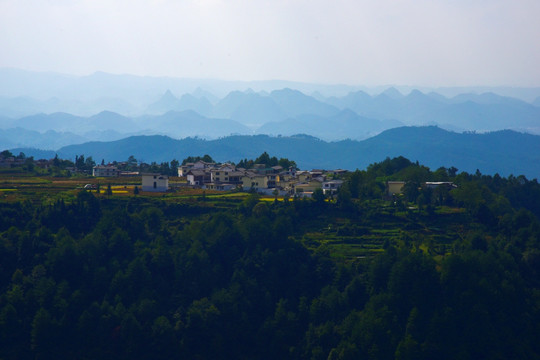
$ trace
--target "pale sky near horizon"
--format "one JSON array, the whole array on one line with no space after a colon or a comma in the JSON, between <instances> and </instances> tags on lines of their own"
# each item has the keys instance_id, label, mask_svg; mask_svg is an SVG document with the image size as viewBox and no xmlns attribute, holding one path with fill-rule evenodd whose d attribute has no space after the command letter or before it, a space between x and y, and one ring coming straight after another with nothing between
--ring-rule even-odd
<instances>
[{"instance_id":1,"label":"pale sky near horizon","mask_svg":"<svg viewBox=\"0 0 540 360\"><path fill-rule=\"evenodd\" d=\"M387 84L431 86L540 86L540 1L534 0L290 0L25 0L0 0L0 67L83 75L99 71L122 74L239 80L269 80L273 79L335 84L365 85L369 86Z\"/></svg>"}]
</instances>

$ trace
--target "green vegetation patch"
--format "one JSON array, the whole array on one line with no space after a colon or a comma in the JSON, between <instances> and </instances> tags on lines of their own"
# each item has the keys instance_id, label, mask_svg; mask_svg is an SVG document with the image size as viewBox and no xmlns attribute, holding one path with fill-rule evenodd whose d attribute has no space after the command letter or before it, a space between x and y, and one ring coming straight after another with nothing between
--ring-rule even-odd
<instances>
[{"instance_id":1,"label":"green vegetation patch","mask_svg":"<svg viewBox=\"0 0 540 360\"><path fill-rule=\"evenodd\" d=\"M446 180L454 170L439 169L434 173L403 158L371 165L367 171L352 173L334 203L304 199L273 202L254 194L207 192L195 189L135 195L127 183L111 179L112 194L104 194L108 184L100 184L102 194L80 190L88 179L54 178L48 183L20 180L15 191L0 191L0 359L91 358L144 359L414 359L539 358L540 279L540 185L533 180L476 175L451 176L460 186L447 193L436 194L412 184L400 202L384 196L384 186L373 179L409 176L408 181Z\"/></svg>"}]
</instances>

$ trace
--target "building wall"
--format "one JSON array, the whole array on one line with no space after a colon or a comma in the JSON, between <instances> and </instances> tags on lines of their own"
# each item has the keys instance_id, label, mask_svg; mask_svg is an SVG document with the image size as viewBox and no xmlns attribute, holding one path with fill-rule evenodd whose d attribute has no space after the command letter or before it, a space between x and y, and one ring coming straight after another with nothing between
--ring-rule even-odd
<instances>
[{"instance_id":1,"label":"building wall","mask_svg":"<svg viewBox=\"0 0 540 360\"><path fill-rule=\"evenodd\" d=\"M93 170L93 176L98 177L114 177L118 176L119 173L117 168L115 167L94 167Z\"/></svg>"},{"instance_id":2,"label":"building wall","mask_svg":"<svg viewBox=\"0 0 540 360\"><path fill-rule=\"evenodd\" d=\"M405 182L389 182L387 183L388 189L388 195L397 194L403 193L402 192L403 187L405 184Z\"/></svg>"},{"instance_id":3,"label":"building wall","mask_svg":"<svg viewBox=\"0 0 540 360\"><path fill-rule=\"evenodd\" d=\"M203 187L203 189L215 190L224 191L228 191L233 190L237 187L233 184L225 184L217 183L219 184L212 183L208 183L210 184L205 184Z\"/></svg>"},{"instance_id":4,"label":"building wall","mask_svg":"<svg viewBox=\"0 0 540 360\"><path fill-rule=\"evenodd\" d=\"M255 176L253 177L245 176L243 177L242 178L242 186L244 190L249 190L252 188L267 188L267 177L265 176Z\"/></svg>"},{"instance_id":5,"label":"building wall","mask_svg":"<svg viewBox=\"0 0 540 360\"><path fill-rule=\"evenodd\" d=\"M322 184L323 192L325 195L330 194L335 194L337 193L339 188L342 186L343 182L341 181L328 181L330 182L325 182Z\"/></svg>"},{"instance_id":6,"label":"building wall","mask_svg":"<svg viewBox=\"0 0 540 360\"><path fill-rule=\"evenodd\" d=\"M308 173L304 173L300 174L297 174L297 178L299 182L302 182L309 181L309 180L311 177L312 176Z\"/></svg>"},{"instance_id":7,"label":"building wall","mask_svg":"<svg viewBox=\"0 0 540 360\"><path fill-rule=\"evenodd\" d=\"M204 173L201 171L197 171L194 175L193 173L189 173L185 176L189 184L192 185L202 186L206 183L210 183L211 182L210 177L210 173Z\"/></svg>"},{"instance_id":8,"label":"building wall","mask_svg":"<svg viewBox=\"0 0 540 360\"><path fill-rule=\"evenodd\" d=\"M322 183L317 181L311 181L309 182L304 184L300 184L295 186L295 193L304 193L308 192L310 193L314 191L314 190L318 188L322 188Z\"/></svg>"},{"instance_id":9,"label":"building wall","mask_svg":"<svg viewBox=\"0 0 540 360\"><path fill-rule=\"evenodd\" d=\"M168 177L161 175L142 175L142 191L150 191L163 192L168 190Z\"/></svg>"}]
</instances>

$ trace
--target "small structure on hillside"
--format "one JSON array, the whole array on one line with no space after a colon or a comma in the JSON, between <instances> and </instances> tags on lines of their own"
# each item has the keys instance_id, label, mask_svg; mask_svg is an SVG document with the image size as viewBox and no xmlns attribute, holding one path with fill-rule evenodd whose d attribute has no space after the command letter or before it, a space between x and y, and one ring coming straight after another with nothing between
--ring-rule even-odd
<instances>
[{"instance_id":1,"label":"small structure on hillside","mask_svg":"<svg viewBox=\"0 0 540 360\"><path fill-rule=\"evenodd\" d=\"M457 188L457 184L456 186L453 182L425 182L424 185L428 188L435 189L439 187L443 186L449 189L456 188Z\"/></svg>"},{"instance_id":2,"label":"small structure on hillside","mask_svg":"<svg viewBox=\"0 0 540 360\"><path fill-rule=\"evenodd\" d=\"M166 192L169 187L168 175L162 175L158 173L143 173L142 176L142 191L161 192Z\"/></svg>"},{"instance_id":3,"label":"small structure on hillside","mask_svg":"<svg viewBox=\"0 0 540 360\"><path fill-rule=\"evenodd\" d=\"M119 175L119 171L117 167L116 166L108 165L97 165L93 167L93 176L98 177L115 177Z\"/></svg>"},{"instance_id":4,"label":"small structure on hillside","mask_svg":"<svg viewBox=\"0 0 540 360\"><path fill-rule=\"evenodd\" d=\"M401 194L405 183L404 181L387 181L386 184L387 191L387 195L390 196L394 195Z\"/></svg>"},{"instance_id":5,"label":"small structure on hillside","mask_svg":"<svg viewBox=\"0 0 540 360\"><path fill-rule=\"evenodd\" d=\"M327 181L323 182L322 186L323 192L326 195L332 195L337 194L338 190L342 185L343 184L343 180L329 180L331 181Z\"/></svg>"}]
</instances>

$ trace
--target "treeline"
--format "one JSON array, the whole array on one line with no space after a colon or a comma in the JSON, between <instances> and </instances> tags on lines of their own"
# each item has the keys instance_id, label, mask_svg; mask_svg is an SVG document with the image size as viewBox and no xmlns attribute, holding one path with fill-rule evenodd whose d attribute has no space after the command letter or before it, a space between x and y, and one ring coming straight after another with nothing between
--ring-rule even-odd
<instances>
[{"instance_id":1,"label":"treeline","mask_svg":"<svg viewBox=\"0 0 540 360\"><path fill-rule=\"evenodd\" d=\"M19 165L21 171L31 173L37 175L49 175L61 177L67 177L76 174L82 174L91 175L94 166L99 165L108 165L117 167L119 171L157 173L170 176L178 176L178 167L187 163L194 163L200 160L210 163L216 162L210 155L198 156L190 156L186 158L181 162L175 159L168 162L155 163L157 162L146 163L137 159L132 155L125 161L118 161L106 162L103 158L100 163L96 163L92 156L76 155L74 161L67 159L60 159L57 154L53 159L47 161L47 168L40 168L35 166L35 162L33 157L26 157L24 153L14 156L10 151L4 150L0 155L6 157L12 157L25 161ZM284 158L277 159L275 156L270 157L265 151L257 159L242 159L236 166L241 168L250 169L254 167L254 164L262 164L267 167L271 167L279 165L286 169L291 167L296 168L295 161Z\"/></svg>"},{"instance_id":2,"label":"treeline","mask_svg":"<svg viewBox=\"0 0 540 360\"><path fill-rule=\"evenodd\" d=\"M213 163L215 162L211 156L207 154L203 155L205 156L189 156L183 160L181 165L185 165L188 163L194 163L200 161L202 161L208 163Z\"/></svg>"},{"instance_id":3,"label":"treeline","mask_svg":"<svg viewBox=\"0 0 540 360\"><path fill-rule=\"evenodd\" d=\"M241 160L236 166L240 168L250 169L254 167L255 164L263 164L268 168L276 166L280 166L284 169L287 170L292 167L292 168L296 168L297 166L295 161L286 158L282 158L278 159L278 158L274 156L270 157L270 156L267 152L263 152L259 157L254 160L252 159L245 159Z\"/></svg>"},{"instance_id":4,"label":"treeline","mask_svg":"<svg viewBox=\"0 0 540 360\"><path fill-rule=\"evenodd\" d=\"M446 217L408 204L402 215L395 205L384 203L384 213L373 206L384 189L382 179L412 177L407 181L427 181L445 176L442 168L435 172L405 159L391 159L354 173L334 204L319 200L261 201L254 194L227 211L196 203L172 204L133 196L130 200L100 199L82 190L72 204L60 203L45 207L28 203L0 204L0 359L72 358L83 359L168 359L173 358L218 359L460 359L495 358L530 359L540 358L540 223L536 211L538 184L520 177L499 180L479 174L445 174L459 185L449 192L449 203L466 207L460 231L451 241L451 250L441 255L429 252L422 237L412 237L406 231L384 246L384 251L376 258L342 262L333 258L323 241L313 252L294 239L316 228L322 220L332 216L368 228L404 215L410 222L423 223L432 222L444 230ZM485 218L476 211L483 203L492 217ZM439 209L434 198L430 204Z\"/></svg>"},{"instance_id":5,"label":"treeline","mask_svg":"<svg viewBox=\"0 0 540 360\"><path fill-rule=\"evenodd\" d=\"M260 156L255 159L248 159L246 158L239 161L235 166L239 168L249 169L253 168L255 164L261 164L268 168L276 166L282 166L286 170L290 168L296 168L296 162L292 160L286 158L282 158L278 159L276 156L270 156L265 150ZM206 155L202 156L190 156L182 161L182 165L185 165L187 163L194 163L198 161L203 161L209 163L215 162L210 155ZM230 162L233 164L235 162Z\"/></svg>"},{"instance_id":6,"label":"treeline","mask_svg":"<svg viewBox=\"0 0 540 360\"><path fill-rule=\"evenodd\" d=\"M127 160L120 162L114 161L109 164L115 166L121 171L136 172L159 173L164 175L173 176L178 176L178 168L180 164L179 160L174 159L169 162L162 162L160 163L152 162L149 164L142 161L137 160L132 154ZM103 160L101 164L105 164Z\"/></svg>"},{"instance_id":7,"label":"treeline","mask_svg":"<svg viewBox=\"0 0 540 360\"><path fill-rule=\"evenodd\" d=\"M60 159L57 154L53 159L36 161L33 157L27 157L21 152L18 156L14 156L11 152L4 150L0 155L6 157L13 157L18 160L24 160L18 162L10 168L5 170L5 172L20 172L38 176L45 175L49 175L57 177L84 176L92 175L93 167L97 165L107 165L116 166L120 171L135 172L152 172L159 173L171 176L177 176L178 172L179 161L174 159L169 162L163 162L159 163L153 162L149 164L142 161L137 160L134 156L130 156L126 161L114 161L109 163L102 159L100 163L96 163L92 156L76 155L74 161L67 159Z\"/></svg>"}]
</instances>

